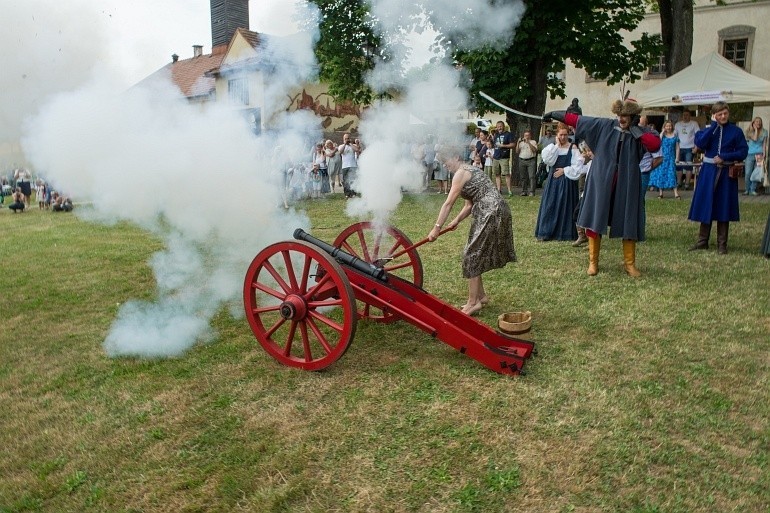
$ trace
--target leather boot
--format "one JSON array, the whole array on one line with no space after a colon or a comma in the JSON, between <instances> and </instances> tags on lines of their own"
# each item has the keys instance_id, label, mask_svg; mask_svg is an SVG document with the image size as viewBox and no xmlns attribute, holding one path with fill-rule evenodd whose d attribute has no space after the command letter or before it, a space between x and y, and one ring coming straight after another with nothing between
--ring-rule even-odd
<instances>
[{"instance_id":1,"label":"leather boot","mask_svg":"<svg viewBox=\"0 0 770 513\"><path fill-rule=\"evenodd\" d=\"M601 243L601 239L600 235L595 237L588 237L589 253L589 266L587 272L588 276L595 276L598 272L598 263Z\"/></svg>"},{"instance_id":2,"label":"leather boot","mask_svg":"<svg viewBox=\"0 0 770 513\"><path fill-rule=\"evenodd\" d=\"M580 227L577 227L578 237L572 244L573 247L577 247L581 246L587 242L588 242L588 238L586 235L585 229Z\"/></svg>"},{"instance_id":3,"label":"leather boot","mask_svg":"<svg viewBox=\"0 0 770 513\"><path fill-rule=\"evenodd\" d=\"M639 277L642 275L635 265L635 251L636 241L632 240L626 240L624 239L622 243L623 249L623 254L624 268L627 274L634 278Z\"/></svg>"},{"instance_id":4,"label":"leather boot","mask_svg":"<svg viewBox=\"0 0 770 513\"><path fill-rule=\"evenodd\" d=\"M699 233L697 242L689 248L689 251L700 250L707 250L710 235L711 227L711 223L700 223Z\"/></svg>"},{"instance_id":5,"label":"leather boot","mask_svg":"<svg viewBox=\"0 0 770 513\"><path fill-rule=\"evenodd\" d=\"M718 248L717 250L718 254L727 254L728 250L727 249L728 236L729 228L729 222L717 222L717 240Z\"/></svg>"}]
</instances>

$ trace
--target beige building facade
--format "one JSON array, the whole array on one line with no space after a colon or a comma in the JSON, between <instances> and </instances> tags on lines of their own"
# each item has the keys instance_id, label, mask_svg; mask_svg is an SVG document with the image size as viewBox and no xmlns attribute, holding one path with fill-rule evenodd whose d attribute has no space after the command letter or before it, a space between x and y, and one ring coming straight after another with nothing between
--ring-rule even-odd
<instances>
[{"instance_id":1,"label":"beige building facade","mask_svg":"<svg viewBox=\"0 0 770 513\"><path fill-rule=\"evenodd\" d=\"M770 21L770 0L744 1L731 2L727 5L719 5L709 0L696 0L694 12L693 49L690 61L694 62L708 54L715 51L750 73L766 80L770 80L770 34L766 29ZM563 110L568 106L571 99L577 97L585 115L600 116L611 116L610 103L620 96L620 84L609 86L604 82L592 80L585 70L577 68L568 60L564 76L566 99L547 100L546 111ZM660 62L658 66L648 69L640 80L626 85L632 97L662 82L666 77ZM634 32L627 34L626 40L636 39L642 32L660 34L660 16L652 13L647 15ZM766 126L770 121L770 105L755 104L752 110L746 109L749 116L761 116ZM664 109L651 109L646 113L662 118L678 118L680 108L673 108L670 112ZM739 124L748 126L748 121Z\"/></svg>"}]
</instances>

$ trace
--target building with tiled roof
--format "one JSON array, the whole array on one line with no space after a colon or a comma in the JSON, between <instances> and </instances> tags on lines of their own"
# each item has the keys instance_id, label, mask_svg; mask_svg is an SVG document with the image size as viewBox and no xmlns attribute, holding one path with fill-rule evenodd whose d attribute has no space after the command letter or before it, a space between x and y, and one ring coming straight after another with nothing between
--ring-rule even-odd
<instances>
[{"instance_id":1,"label":"building with tiled roof","mask_svg":"<svg viewBox=\"0 0 770 513\"><path fill-rule=\"evenodd\" d=\"M172 61L134 86L140 87L156 80L170 80L190 102L199 103L215 102L227 105L238 111L253 124L255 132L263 130L278 118L280 113L298 110L312 110L319 118L321 127L330 137L335 132L356 131L363 108L348 101L339 102L327 92L329 87L302 75L308 71L293 62L292 49L304 47L305 43L295 41L295 36L277 37L250 31L248 19L248 0L211 0L213 53L203 54L201 46L195 45L192 59L180 59L174 54ZM281 90L280 82L293 84ZM297 75L286 81L286 75L291 76L295 71ZM278 73L282 79L275 80Z\"/></svg>"},{"instance_id":2,"label":"building with tiled roof","mask_svg":"<svg viewBox=\"0 0 770 513\"><path fill-rule=\"evenodd\" d=\"M213 100L215 95L215 85L216 79L208 73L219 67L225 55L224 53L203 55L201 46L195 45L193 58L179 60L176 55L172 56L172 61L138 83L135 87L141 87L158 80L170 80L190 102L199 102Z\"/></svg>"}]
</instances>

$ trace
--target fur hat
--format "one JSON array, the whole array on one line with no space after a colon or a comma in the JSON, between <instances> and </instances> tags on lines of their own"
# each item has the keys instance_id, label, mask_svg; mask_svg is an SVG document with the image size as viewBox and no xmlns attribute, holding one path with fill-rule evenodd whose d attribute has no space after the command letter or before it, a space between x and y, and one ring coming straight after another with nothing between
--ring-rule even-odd
<instances>
[{"instance_id":1,"label":"fur hat","mask_svg":"<svg viewBox=\"0 0 770 513\"><path fill-rule=\"evenodd\" d=\"M643 108L635 100L630 98L626 98L625 100L615 100L611 107L611 111L615 114L619 116L624 115L632 116L640 114Z\"/></svg>"}]
</instances>

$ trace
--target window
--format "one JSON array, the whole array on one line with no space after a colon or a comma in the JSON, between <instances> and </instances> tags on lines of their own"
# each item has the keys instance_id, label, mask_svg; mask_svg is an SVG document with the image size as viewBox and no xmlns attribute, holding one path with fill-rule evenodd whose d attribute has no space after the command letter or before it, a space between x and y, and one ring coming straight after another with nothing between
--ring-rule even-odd
<instances>
[{"instance_id":1,"label":"window","mask_svg":"<svg viewBox=\"0 0 770 513\"><path fill-rule=\"evenodd\" d=\"M232 103L247 105L249 104L249 97L248 78L237 78L228 80L228 97Z\"/></svg>"},{"instance_id":2,"label":"window","mask_svg":"<svg viewBox=\"0 0 770 513\"><path fill-rule=\"evenodd\" d=\"M657 60L648 68L647 73L648 77L653 78L661 76L665 77L666 73L665 55L660 55Z\"/></svg>"},{"instance_id":3,"label":"window","mask_svg":"<svg viewBox=\"0 0 770 513\"><path fill-rule=\"evenodd\" d=\"M721 55L746 71L751 72L752 55L756 29L755 27L744 25L734 25L718 31L719 41L719 48Z\"/></svg>"},{"instance_id":4,"label":"window","mask_svg":"<svg viewBox=\"0 0 770 513\"><path fill-rule=\"evenodd\" d=\"M747 68L746 67L747 50L748 44L748 39L739 39L735 40L727 40L723 42L723 46L722 53L724 57L743 69Z\"/></svg>"}]
</instances>

